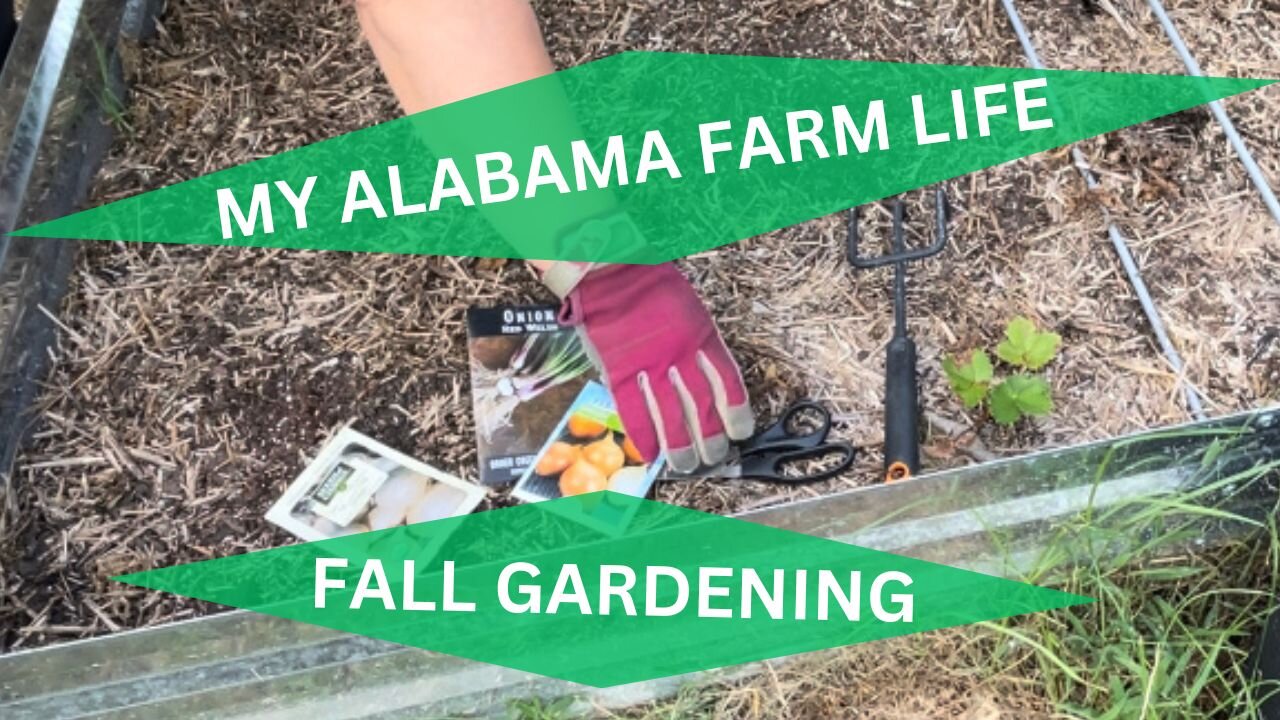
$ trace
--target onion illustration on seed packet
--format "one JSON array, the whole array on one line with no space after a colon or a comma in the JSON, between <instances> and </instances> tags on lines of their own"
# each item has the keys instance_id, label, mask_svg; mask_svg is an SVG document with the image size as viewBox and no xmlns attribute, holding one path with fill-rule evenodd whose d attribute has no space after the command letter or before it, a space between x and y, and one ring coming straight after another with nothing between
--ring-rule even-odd
<instances>
[{"instance_id":1,"label":"onion illustration on seed packet","mask_svg":"<svg viewBox=\"0 0 1280 720\"><path fill-rule=\"evenodd\" d=\"M560 438L550 444L535 464L534 473L547 478L558 478L557 487L563 497L596 492L608 489L635 495L642 493L647 485L647 469L642 458L632 442L624 435L611 429L609 423L602 421L598 412L578 410L569 416Z\"/></svg>"},{"instance_id":2,"label":"onion illustration on seed packet","mask_svg":"<svg viewBox=\"0 0 1280 720\"><path fill-rule=\"evenodd\" d=\"M373 500L374 505L368 517L370 527L374 530L381 530L401 524L407 515L410 508L418 502L427 491L427 479L403 469L392 473L381 487L374 493Z\"/></svg>"},{"instance_id":3,"label":"onion illustration on seed packet","mask_svg":"<svg viewBox=\"0 0 1280 720\"><path fill-rule=\"evenodd\" d=\"M453 516L458 507L466 500L466 493L460 489L444 484L437 483L432 485L422 497L409 509L405 520L406 524L412 524L431 521Z\"/></svg>"},{"instance_id":4,"label":"onion illustration on seed packet","mask_svg":"<svg viewBox=\"0 0 1280 720\"><path fill-rule=\"evenodd\" d=\"M573 464L560 475L559 488L563 495L569 496L605 490L608 485L606 475L600 468L583 458Z\"/></svg>"},{"instance_id":5,"label":"onion illustration on seed packet","mask_svg":"<svg viewBox=\"0 0 1280 720\"><path fill-rule=\"evenodd\" d=\"M436 483L408 469L399 469L391 474L383 485L373 495L373 506L367 516L368 529L380 530L404 524L412 524L436 520L451 516L466 498L466 493L459 489L442 483Z\"/></svg>"},{"instance_id":6,"label":"onion illustration on seed packet","mask_svg":"<svg viewBox=\"0 0 1280 720\"><path fill-rule=\"evenodd\" d=\"M619 470L625 463L624 452L614 441L611 433L605 435L605 437L586 446L582 453L583 459L600 469L607 476L611 476Z\"/></svg>"},{"instance_id":7,"label":"onion illustration on seed packet","mask_svg":"<svg viewBox=\"0 0 1280 720\"><path fill-rule=\"evenodd\" d=\"M558 441L549 446L536 465L535 470L539 475L548 476L553 476L562 472L579 460L581 453L581 447L562 441Z\"/></svg>"},{"instance_id":8,"label":"onion illustration on seed packet","mask_svg":"<svg viewBox=\"0 0 1280 720\"><path fill-rule=\"evenodd\" d=\"M369 531L371 529L367 524L357 521L345 526L340 526L327 518L321 517L316 517L311 523L312 527L329 537L342 537Z\"/></svg>"}]
</instances>

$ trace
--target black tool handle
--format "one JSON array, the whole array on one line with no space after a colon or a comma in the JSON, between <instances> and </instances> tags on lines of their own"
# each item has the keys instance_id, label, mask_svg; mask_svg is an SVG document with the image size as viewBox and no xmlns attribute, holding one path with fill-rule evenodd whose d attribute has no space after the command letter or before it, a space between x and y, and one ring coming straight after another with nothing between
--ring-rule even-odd
<instances>
[{"instance_id":1,"label":"black tool handle","mask_svg":"<svg viewBox=\"0 0 1280 720\"><path fill-rule=\"evenodd\" d=\"M916 368L916 346L909 336L895 334L888 344L886 352L885 439L884 443L886 480L891 481L904 479L918 473L920 464L918 433L918 402Z\"/></svg>"}]
</instances>

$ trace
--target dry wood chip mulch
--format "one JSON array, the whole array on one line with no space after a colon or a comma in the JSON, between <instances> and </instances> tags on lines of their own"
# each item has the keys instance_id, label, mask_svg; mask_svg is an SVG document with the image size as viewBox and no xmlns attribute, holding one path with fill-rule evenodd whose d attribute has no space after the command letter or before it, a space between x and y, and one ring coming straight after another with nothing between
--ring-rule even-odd
<instances>
[{"instance_id":1,"label":"dry wood chip mulch","mask_svg":"<svg viewBox=\"0 0 1280 720\"><path fill-rule=\"evenodd\" d=\"M0 528L0 648L10 650L160 623L218 610L202 603L118 586L109 575L283 544L291 539L265 523L261 515L332 429L348 420L392 446L465 476L475 476L462 317L467 304L547 299L518 265L492 261L127 244L85 244L65 304L55 311L62 328L35 438L17 464L12 512ZM950 182L953 246L943 257L912 267L912 325L920 349L924 402L934 420L924 451L934 468L1186 420L1176 379L1156 348L1106 237L1100 207L1109 207L1126 230L1195 381L1216 414L1275 401L1280 392L1280 238L1208 113L1195 110L1084 143L1105 189L1086 193L1065 152L1046 153ZM345 3L338 0L172 0L155 39L139 50L127 123L97 183L96 203L125 197L376 123L398 114ZM891 328L887 273L851 275L843 260L843 218L830 216L685 260L744 367L761 417L804 395L827 400L837 412L837 432L865 449L855 475L804 489L703 481L658 488L658 498L716 512L728 512L864 484L877 476L883 345ZM997 2L948 0L652 2L542 0L536 4L557 63L571 66L629 48L1021 66L1024 62ZM994 343L1008 318L1023 313L1064 335L1065 350L1049 371L1058 407L1052 418L1007 431L977 421L950 395L938 364L940 356ZM1023 11L1049 65L1070 68L1182 72L1141 0L1078 2L1024 3ZM1280 67L1280 12L1274 2L1206 5L1180 0L1171 8L1209 72L1266 76ZM1280 90L1272 88L1228 102L1265 169L1280 180ZM929 217L915 196L914 216Z\"/></svg>"}]
</instances>

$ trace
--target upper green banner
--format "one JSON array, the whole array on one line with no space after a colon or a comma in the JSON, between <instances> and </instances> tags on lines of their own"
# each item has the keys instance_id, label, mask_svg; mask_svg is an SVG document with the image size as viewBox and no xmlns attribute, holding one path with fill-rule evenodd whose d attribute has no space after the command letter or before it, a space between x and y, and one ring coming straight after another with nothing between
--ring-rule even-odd
<instances>
[{"instance_id":1,"label":"upper green banner","mask_svg":"<svg viewBox=\"0 0 1280 720\"><path fill-rule=\"evenodd\" d=\"M660 53L626 53L18 231L25 236L358 251L650 263L688 255L1269 84L1267 80Z\"/></svg>"}]
</instances>

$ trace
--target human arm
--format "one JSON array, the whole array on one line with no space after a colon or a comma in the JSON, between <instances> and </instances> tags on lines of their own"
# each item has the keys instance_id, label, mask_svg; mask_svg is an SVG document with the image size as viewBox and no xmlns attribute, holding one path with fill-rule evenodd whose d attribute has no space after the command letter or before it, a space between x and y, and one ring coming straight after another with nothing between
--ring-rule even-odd
<instances>
[{"instance_id":1,"label":"human arm","mask_svg":"<svg viewBox=\"0 0 1280 720\"><path fill-rule=\"evenodd\" d=\"M578 329L612 393L627 434L648 461L664 453L672 467L683 472L718 462L728 455L729 441L749 437L754 425L742 377L708 312L687 280L673 265L573 265L533 260L542 278L564 301L562 316ZM407 113L419 112L551 73L553 68L532 9L525 0L356 0L360 21L391 87ZM597 227L642 241L607 194L594 194L595 200L576 204L573 216L558 216L556 228L535 228L507 219L496 209L486 215L496 229L511 239L530 232L575 233L589 243ZM532 128L557 128L571 137L577 131L567 100L526 109L540 120L513 127L513 134ZM531 145L549 141L534 131L527 140ZM475 139L452 138L465 144ZM527 138L504 138L519 143Z\"/></svg>"}]
</instances>

